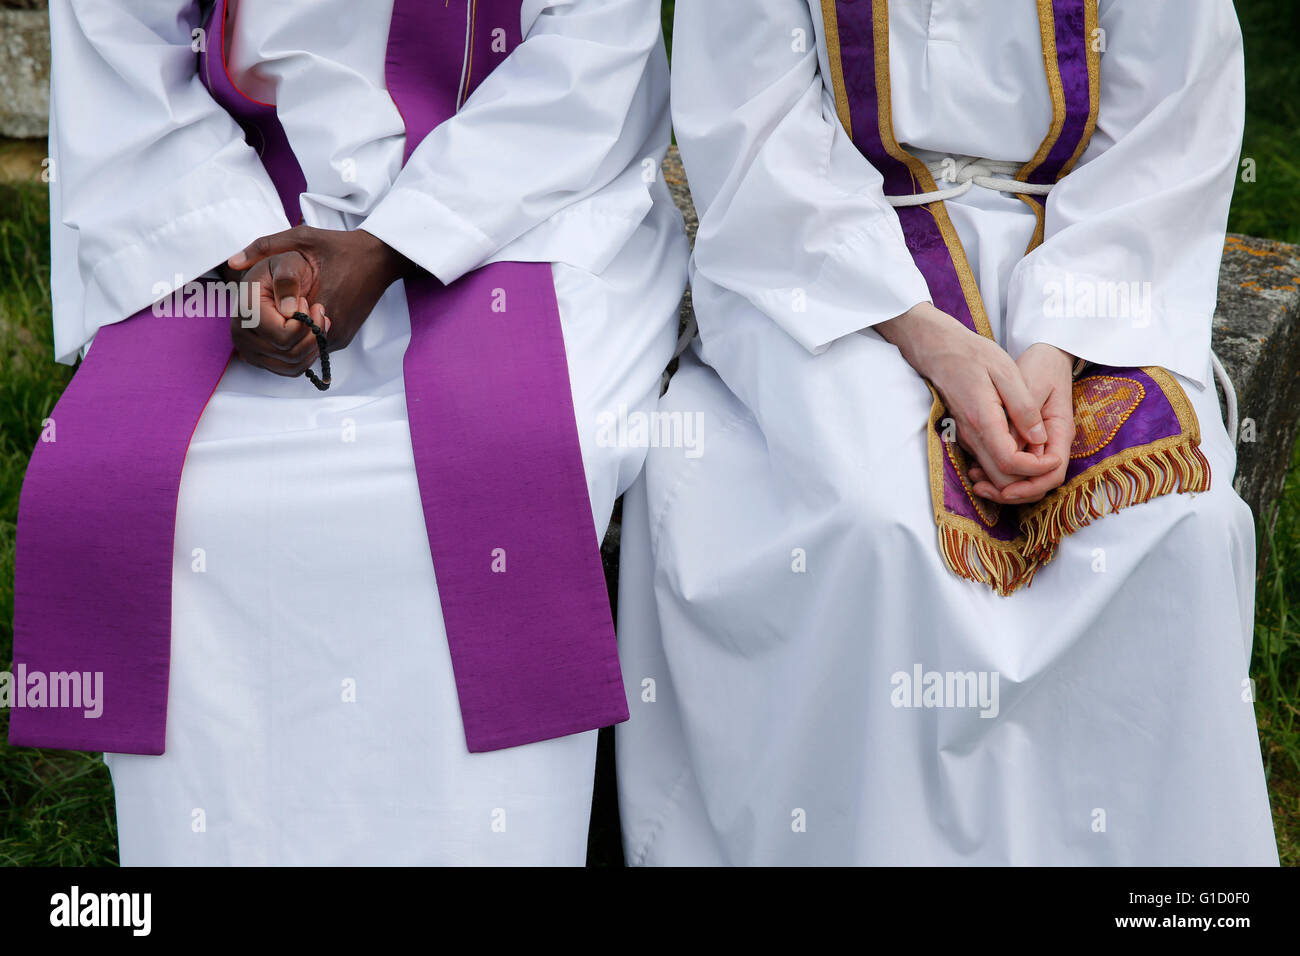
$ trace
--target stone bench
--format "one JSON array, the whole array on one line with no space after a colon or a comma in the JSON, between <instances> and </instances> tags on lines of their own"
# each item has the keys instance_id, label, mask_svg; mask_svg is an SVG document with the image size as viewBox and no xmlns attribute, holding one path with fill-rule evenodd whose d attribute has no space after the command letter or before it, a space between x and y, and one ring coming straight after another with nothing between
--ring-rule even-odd
<instances>
[{"instance_id":1,"label":"stone bench","mask_svg":"<svg viewBox=\"0 0 1300 956\"><path fill-rule=\"evenodd\" d=\"M50 48L48 30L48 17L45 0L0 0L0 136L20 138L45 138L47 128L49 64Z\"/></svg>"},{"instance_id":2,"label":"stone bench","mask_svg":"<svg viewBox=\"0 0 1300 956\"><path fill-rule=\"evenodd\" d=\"M1256 515L1271 524L1291 458L1300 410L1300 246L1232 234L1227 238L1219 282L1219 298L1213 325L1213 346L1234 383L1238 401L1238 467L1234 486ZM683 217L693 244L698 221L680 158L675 147L671 148L661 170ZM612 599L616 592L619 528L617 510L602 549ZM682 323L691 314L691 298L688 290L682 301ZM1261 565L1265 556L1262 538L1260 551ZM1220 402L1227 409L1221 391Z\"/></svg>"}]
</instances>

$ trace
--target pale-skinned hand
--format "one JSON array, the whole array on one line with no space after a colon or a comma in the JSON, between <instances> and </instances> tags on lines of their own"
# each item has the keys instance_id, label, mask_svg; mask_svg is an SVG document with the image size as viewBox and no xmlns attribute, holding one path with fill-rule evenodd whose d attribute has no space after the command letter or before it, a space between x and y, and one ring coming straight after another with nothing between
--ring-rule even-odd
<instances>
[{"instance_id":1,"label":"pale-skinned hand","mask_svg":"<svg viewBox=\"0 0 1300 956\"><path fill-rule=\"evenodd\" d=\"M1053 444L1042 414L1044 403L1033 393L1019 365L995 342L967 328L926 301L893 319L874 326L886 340L896 345L910 365L933 385L956 426L957 441L976 459L986 490L1022 489L1027 479L1037 479L1063 470L1068 459L1061 457L1059 440Z\"/></svg>"},{"instance_id":2,"label":"pale-skinned hand","mask_svg":"<svg viewBox=\"0 0 1300 956\"><path fill-rule=\"evenodd\" d=\"M971 468L970 477L976 495L1004 504L1023 504L1037 501L1064 482L1075 431L1072 394L1074 357L1061 349L1044 343L1037 343L1026 350L1016 362L1035 402L1039 403L1048 438L1045 449L1047 455L1059 459L1060 464L1050 472L1000 487L989 480L989 473L977 465Z\"/></svg>"}]
</instances>

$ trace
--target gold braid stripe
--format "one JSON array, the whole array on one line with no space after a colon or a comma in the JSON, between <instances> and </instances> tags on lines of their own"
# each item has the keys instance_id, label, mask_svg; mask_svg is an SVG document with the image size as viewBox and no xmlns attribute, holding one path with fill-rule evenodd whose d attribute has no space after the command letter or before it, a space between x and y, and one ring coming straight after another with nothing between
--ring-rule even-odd
<instances>
[{"instance_id":1,"label":"gold braid stripe","mask_svg":"<svg viewBox=\"0 0 1300 956\"><path fill-rule=\"evenodd\" d=\"M1079 143L1074 153L1064 166L1061 175L1066 175L1073 169L1086 149L1094 133L1099 114L1100 85L1099 6L1097 2L1087 2L1085 6L1085 32L1088 39L1087 46L1087 59L1089 79L1090 109L1086 124Z\"/></svg>"},{"instance_id":2,"label":"gold braid stripe","mask_svg":"<svg viewBox=\"0 0 1300 956\"><path fill-rule=\"evenodd\" d=\"M823 25L832 77L832 85L836 103L837 113L844 129L851 139L853 135L851 112L844 81L836 0L822 0Z\"/></svg>"},{"instance_id":3,"label":"gold braid stripe","mask_svg":"<svg viewBox=\"0 0 1300 956\"><path fill-rule=\"evenodd\" d=\"M889 17L887 0L872 0L876 82L879 119L879 135L883 146L889 154L907 166L913 177L913 192L918 193L937 191L938 187L926 165L899 145L893 129L889 40ZM977 283L964 252L964 248L943 201L936 201L922 207L932 215L947 247L962 288L964 297L978 333L993 339L992 331Z\"/></svg>"}]
</instances>

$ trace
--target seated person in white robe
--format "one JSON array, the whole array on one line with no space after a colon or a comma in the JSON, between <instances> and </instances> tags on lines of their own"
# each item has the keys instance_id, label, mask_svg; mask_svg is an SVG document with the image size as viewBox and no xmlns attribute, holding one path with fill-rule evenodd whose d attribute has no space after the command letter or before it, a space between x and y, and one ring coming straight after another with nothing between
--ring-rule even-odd
<instances>
[{"instance_id":1,"label":"seated person in white robe","mask_svg":"<svg viewBox=\"0 0 1300 956\"><path fill-rule=\"evenodd\" d=\"M449 285L489 262L544 263L553 275L597 549L617 497L638 473L644 450L599 443L597 419L604 413L653 407L672 348L687 256L685 235L657 166L669 144L667 64L654 0L530 0L501 7L520 43L404 164L403 118L384 84L392 0L241 0L229 10L222 61L237 92L273 107L304 178L301 231L336 250L333 260L306 256L354 311L333 355L331 389L318 393L300 374L318 358L315 336L288 318L298 305L334 335L340 320L300 293L262 345L236 326L237 351L201 416L185 459L176 520L166 752L110 753L122 864L583 864L593 784L596 730L480 753L468 752L422 510L403 385L403 355L412 332L403 277L415 270ZM194 50L208 5L182 0L52 2L53 287L57 359L72 363L103 326L121 321L174 285L209 273L248 245L294 226L242 130L201 83ZM452 71L471 75L470 51L495 40L468 36L482 3L454 0L444 13L459 23Z\"/></svg>"},{"instance_id":2,"label":"seated person in white robe","mask_svg":"<svg viewBox=\"0 0 1300 956\"><path fill-rule=\"evenodd\" d=\"M631 864L1277 864L1249 679L1255 563L1253 515L1232 489L1235 455L1216 398L1209 341L1217 274L1241 141L1244 79L1240 33L1230 1L1086 0L1014 4L808 0L678 0L673 38L674 127L700 218L690 277L700 333L661 400L660 414L701 417L701 449L655 448L623 507L619 642L632 717L617 730L620 811ZM1092 483L1074 471L1142 414L1113 404L1126 390L1134 402L1163 401L1180 416L1166 442L1107 460ZM1107 314L1108 290L1123 285L1125 309ZM1000 539L992 534L1006 517L1023 519Z\"/></svg>"}]
</instances>

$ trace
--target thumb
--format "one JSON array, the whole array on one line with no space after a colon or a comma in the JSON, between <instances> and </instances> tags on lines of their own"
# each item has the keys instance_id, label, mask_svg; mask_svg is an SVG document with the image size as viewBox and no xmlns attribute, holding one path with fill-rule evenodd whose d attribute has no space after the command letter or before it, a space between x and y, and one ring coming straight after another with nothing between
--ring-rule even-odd
<instances>
[{"instance_id":1,"label":"thumb","mask_svg":"<svg viewBox=\"0 0 1300 956\"><path fill-rule=\"evenodd\" d=\"M1034 399L1019 370L1015 369L1014 374L1010 372L998 377L994 380L1008 417L1017 432L1025 443L1032 445L1042 445L1047 442L1048 436L1042 417L1041 409Z\"/></svg>"},{"instance_id":2,"label":"thumb","mask_svg":"<svg viewBox=\"0 0 1300 956\"><path fill-rule=\"evenodd\" d=\"M311 268L301 255L281 255L271 259L270 268L272 279L273 297L283 315L290 316L298 309L298 300L308 295L312 282Z\"/></svg>"},{"instance_id":3,"label":"thumb","mask_svg":"<svg viewBox=\"0 0 1300 956\"><path fill-rule=\"evenodd\" d=\"M227 264L233 269L243 270L266 258L286 252L298 250L302 244L302 235L294 228L277 233L260 237L227 260Z\"/></svg>"}]
</instances>

